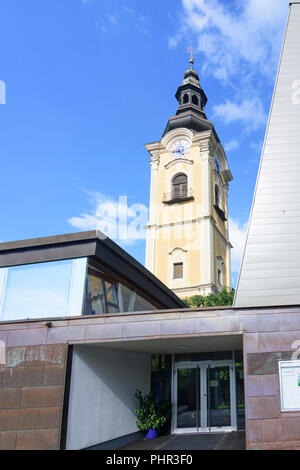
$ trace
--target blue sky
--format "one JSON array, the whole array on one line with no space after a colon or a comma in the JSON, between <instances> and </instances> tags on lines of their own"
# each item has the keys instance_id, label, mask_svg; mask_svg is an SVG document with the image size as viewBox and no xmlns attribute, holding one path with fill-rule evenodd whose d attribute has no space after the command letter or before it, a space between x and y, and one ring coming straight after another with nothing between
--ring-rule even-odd
<instances>
[{"instance_id":1,"label":"blue sky","mask_svg":"<svg viewBox=\"0 0 300 470\"><path fill-rule=\"evenodd\" d=\"M188 65L188 48L192 43L195 50L195 64L202 85L209 99L206 111L208 118L212 120L226 150L234 180L230 186L229 212L231 219L231 239L233 246L233 278L236 279L246 226L249 215L277 66L288 10L288 0L72 0L2 0L0 7L0 80L6 84L6 104L0 104L0 152L1 164L0 207L1 213L0 240L5 241L92 229L99 220L104 203L114 208L120 195L127 195L129 206L136 204L148 205L150 178L149 158L142 144L159 140L169 117L176 112L177 104L174 95ZM120 243L143 264L145 241L130 239Z\"/></svg>"}]
</instances>

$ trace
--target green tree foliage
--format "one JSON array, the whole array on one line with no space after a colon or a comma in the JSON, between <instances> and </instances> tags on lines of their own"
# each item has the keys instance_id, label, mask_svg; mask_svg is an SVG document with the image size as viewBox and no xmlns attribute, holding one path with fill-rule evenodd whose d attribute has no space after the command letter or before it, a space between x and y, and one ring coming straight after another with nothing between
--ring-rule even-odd
<instances>
[{"instance_id":1,"label":"green tree foliage","mask_svg":"<svg viewBox=\"0 0 300 470\"><path fill-rule=\"evenodd\" d=\"M231 288L224 287L220 293L216 294L212 294L205 296L198 295L191 297L183 299L184 303L190 308L205 307L228 306L232 306L233 302L235 290Z\"/></svg>"}]
</instances>

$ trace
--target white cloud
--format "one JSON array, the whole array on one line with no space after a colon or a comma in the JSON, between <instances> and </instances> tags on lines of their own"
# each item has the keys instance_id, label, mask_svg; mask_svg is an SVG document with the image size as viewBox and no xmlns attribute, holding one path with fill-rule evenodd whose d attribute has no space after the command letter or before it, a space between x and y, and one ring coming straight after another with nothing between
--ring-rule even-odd
<instances>
[{"instance_id":1,"label":"white cloud","mask_svg":"<svg viewBox=\"0 0 300 470\"><path fill-rule=\"evenodd\" d=\"M130 7L126 5L123 6L124 11L130 15L133 15L134 14L134 10Z\"/></svg>"},{"instance_id":2,"label":"white cloud","mask_svg":"<svg viewBox=\"0 0 300 470\"><path fill-rule=\"evenodd\" d=\"M137 240L145 239L145 230L144 228L148 221L148 209L144 206L140 204L135 204L128 207L127 200L127 196L120 196L118 200L114 199L110 196L95 192L88 192L92 208L90 212L86 212L82 213L78 216L71 217L68 221L72 226L80 230L98 230L121 245L126 246L134 244Z\"/></svg>"},{"instance_id":3,"label":"white cloud","mask_svg":"<svg viewBox=\"0 0 300 470\"><path fill-rule=\"evenodd\" d=\"M229 239L233 247L231 252L232 272L237 274L239 271L240 265L243 254L246 237L247 232L248 222L241 224L236 220L229 218Z\"/></svg>"},{"instance_id":4,"label":"white cloud","mask_svg":"<svg viewBox=\"0 0 300 470\"><path fill-rule=\"evenodd\" d=\"M110 15L108 19L111 24L116 25L118 21L116 16L114 15Z\"/></svg>"},{"instance_id":5,"label":"white cloud","mask_svg":"<svg viewBox=\"0 0 300 470\"><path fill-rule=\"evenodd\" d=\"M241 122L247 123L247 127L251 129L256 129L260 126L266 124L267 120L267 116L263 108L262 102L256 97L252 99L245 99L238 103L234 103L234 102L227 99L225 102L214 106L213 109L214 116L223 120L227 124L234 122Z\"/></svg>"},{"instance_id":6,"label":"white cloud","mask_svg":"<svg viewBox=\"0 0 300 470\"><path fill-rule=\"evenodd\" d=\"M173 37L169 37L169 48L175 48L184 39L193 40L201 54L202 74L212 75L224 85L229 85L234 91L235 95L233 101L229 101L216 107L216 112L227 124L241 119L243 125L248 122L254 129L266 124L266 116L263 105L265 86L273 83L278 61L288 9L289 0L182 0L183 12L181 16L181 23Z\"/></svg>"},{"instance_id":7,"label":"white cloud","mask_svg":"<svg viewBox=\"0 0 300 470\"><path fill-rule=\"evenodd\" d=\"M103 35L104 34L108 32L108 29L106 25L102 24L97 20L94 21L96 31L100 31Z\"/></svg>"},{"instance_id":8,"label":"white cloud","mask_svg":"<svg viewBox=\"0 0 300 470\"><path fill-rule=\"evenodd\" d=\"M239 148L239 142L237 140L233 139L231 140L224 145L225 151L230 152L228 151L233 151Z\"/></svg>"},{"instance_id":9,"label":"white cloud","mask_svg":"<svg viewBox=\"0 0 300 470\"><path fill-rule=\"evenodd\" d=\"M94 21L95 26L96 30L104 34L117 31L120 33L128 30L128 28L133 28L139 33L146 35L148 34L147 18L141 13L130 7L126 5L123 5L123 8L119 8L117 11L113 11L107 15L102 15L102 18ZM87 0L88 2L91 0Z\"/></svg>"},{"instance_id":10,"label":"white cloud","mask_svg":"<svg viewBox=\"0 0 300 470\"><path fill-rule=\"evenodd\" d=\"M260 141L256 142L252 141L250 144L250 148L260 153L262 150L263 145L263 141Z\"/></svg>"},{"instance_id":11,"label":"white cloud","mask_svg":"<svg viewBox=\"0 0 300 470\"><path fill-rule=\"evenodd\" d=\"M186 25L182 25L179 31L174 36L170 36L168 40L168 44L170 48L171 49L175 49L181 41L188 30L188 28Z\"/></svg>"},{"instance_id":12,"label":"white cloud","mask_svg":"<svg viewBox=\"0 0 300 470\"><path fill-rule=\"evenodd\" d=\"M229 2L222 0L182 0L185 13L184 22L198 34L198 48L214 68L217 74L220 67L227 77L240 72L240 66L241 62L252 66L257 65L263 75L271 76L277 63L277 53L281 43L284 24L283 20L287 14L289 0L234 0Z\"/></svg>"}]
</instances>

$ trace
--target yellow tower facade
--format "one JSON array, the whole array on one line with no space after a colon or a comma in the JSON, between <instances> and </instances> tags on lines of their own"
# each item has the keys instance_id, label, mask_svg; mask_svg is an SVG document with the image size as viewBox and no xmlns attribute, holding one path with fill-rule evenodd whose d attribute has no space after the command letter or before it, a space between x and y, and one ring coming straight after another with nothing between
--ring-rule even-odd
<instances>
[{"instance_id":1,"label":"yellow tower facade","mask_svg":"<svg viewBox=\"0 0 300 470\"><path fill-rule=\"evenodd\" d=\"M200 84L198 75L193 66L192 58L190 69L185 72L184 79L176 94L179 105L176 116L170 118L160 141L144 145L150 154L151 174L150 205L149 222L147 226L146 267L181 298L197 295L206 295L220 291L224 286L231 287L231 267L230 254L231 246L228 233L228 195L229 183L232 179L225 153L212 123L205 115L206 96Z\"/></svg>"}]
</instances>

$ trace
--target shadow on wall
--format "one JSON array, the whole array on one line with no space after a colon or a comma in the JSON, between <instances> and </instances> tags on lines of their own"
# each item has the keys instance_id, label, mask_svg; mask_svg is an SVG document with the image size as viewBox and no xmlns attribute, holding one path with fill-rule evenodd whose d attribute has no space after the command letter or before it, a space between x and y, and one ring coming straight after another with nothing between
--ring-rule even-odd
<instances>
[{"instance_id":1,"label":"shadow on wall","mask_svg":"<svg viewBox=\"0 0 300 470\"><path fill-rule=\"evenodd\" d=\"M67 433L67 449L81 449L137 432L135 411L137 404L134 396L137 388L146 393L150 392L151 370L151 355L106 349L95 347L75 346L73 355Z\"/></svg>"}]
</instances>

